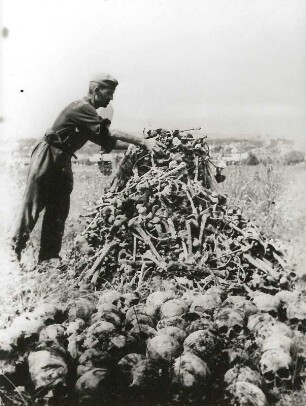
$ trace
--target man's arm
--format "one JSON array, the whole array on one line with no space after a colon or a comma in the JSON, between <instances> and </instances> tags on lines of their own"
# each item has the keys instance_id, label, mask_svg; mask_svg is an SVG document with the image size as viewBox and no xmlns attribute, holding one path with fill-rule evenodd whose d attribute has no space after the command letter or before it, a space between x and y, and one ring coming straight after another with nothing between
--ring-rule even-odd
<instances>
[{"instance_id":1,"label":"man's arm","mask_svg":"<svg viewBox=\"0 0 306 406\"><path fill-rule=\"evenodd\" d=\"M143 141L145 141L144 137L143 137L129 133L119 130L115 129L111 129L110 131L110 135L116 139L125 142L130 143L135 145L144 146L145 142Z\"/></svg>"},{"instance_id":2,"label":"man's arm","mask_svg":"<svg viewBox=\"0 0 306 406\"><path fill-rule=\"evenodd\" d=\"M144 137L136 136L132 134L118 130L109 130L105 122L90 105L86 102L78 111L74 113L75 117L75 121L80 131L87 136L89 140L104 147L109 153L115 146L116 140L119 140L141 146L155 153L160 151L160 147L155 139L145 139Z\"/></svg>"},{"instance_id":3,"label":"man's arm","mask_svg":"<svg viewBox=\"0 0 306 406\"><path fill-rule=\"evenodd\" d=\"M84 103L78 108L73 111L73 120L76 124L80 132L90 141L101 146L106 152L110 152L114 148L116 143L116 139L111 136L109 131L109 127L110 121L106 119L102 119L97 113L95 109L88 103Z\"/></svg>"},{"instance_id":4,"label":"man's arm","mask_svg":"<svg viewBox=\"0 0 306 406\"><path fill-rule=\"evenodd\" d=\"M110 130L110 134L114 139L119 140L136 145L141 146L147 149L151 152L158 152L160 151L160 147L156 140L152 139L146 139L142 136L133 135L133 134L114 129L115 130Z\"/></svg>"}]
</instances>

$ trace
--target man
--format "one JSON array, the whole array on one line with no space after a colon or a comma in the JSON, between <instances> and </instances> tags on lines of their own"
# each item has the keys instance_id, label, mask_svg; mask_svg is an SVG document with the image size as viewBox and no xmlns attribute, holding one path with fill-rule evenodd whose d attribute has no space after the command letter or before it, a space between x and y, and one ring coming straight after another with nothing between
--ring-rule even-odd
<instances>
[{"instance_id":1,"label":"man","mask_svg":"<svg viewBox=\"0 0 306 406\"><path fill-rule=\"evenodd\" d=\"M41 140L36 144L32 153L26 188L16 229L12 238L14 251L20 261L21 254L37 221L40 212L45 209L42 225L40 247L38 259L39 262L59 257L65 223L69 212L70 196L73 186L73 178L71 164L71 156L89 140L103 147L109 153L115 146L117 139L133 144L142 146L153 153L159 151L159 147L155 140L142 138L117 130L110 131L108 127L111 121L102 119L97 113L96 109L107 106L113 97L118 81L108 74L103 74L91 80L87 97L69 104L59 115L52 126Z\"/></svg>"}]
</instances>

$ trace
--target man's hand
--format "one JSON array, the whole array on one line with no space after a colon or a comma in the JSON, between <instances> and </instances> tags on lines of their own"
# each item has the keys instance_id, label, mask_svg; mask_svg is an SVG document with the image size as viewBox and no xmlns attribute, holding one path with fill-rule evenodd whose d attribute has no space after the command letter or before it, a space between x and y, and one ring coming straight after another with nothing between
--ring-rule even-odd
<instances>
[{"instance_id":1,"label":"man's hand","mask_svg":"<svg viewBox=\"0 0 306 406\"><path fill-rule=\"evenodd\" d=\"M159 143L159 142L152 138L148 139L145 139L141 134L141 136L128 133L119 130L113 129L109 131L114 138L119 140L146 148L149 152L154 153L161 153L162 151L163 144Z\"/></svg>"},{"instance_id":2,"label":"man's hand","mask_svg":"<svg viewBox=\"0 0 306 406\"><path fill-rule=\"evenodd\" d=\"M149 152L154 153L160 153L161 151L162 144L159 143L159 142L152 138L148 139L144 139L144 146Z\"/></svg>"}]
</instances>

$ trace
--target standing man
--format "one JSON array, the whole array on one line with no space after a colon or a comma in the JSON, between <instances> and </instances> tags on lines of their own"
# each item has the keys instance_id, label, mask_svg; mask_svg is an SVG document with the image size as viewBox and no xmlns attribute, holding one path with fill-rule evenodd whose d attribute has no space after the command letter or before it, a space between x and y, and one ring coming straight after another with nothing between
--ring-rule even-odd
<instances>
[{"instance_id":1,"label":"standing man","mask_svg":"<svg viewBox=\"0 0 306 406\"><path fill-rule=\"evenodd\" d=\"M73 102L63 109L51 127L41 140L37 142L32 153L26 188L16 229L12 238L12 245L18 260L20 260L21 254L38 219L40 212L45 209L42 225L40 247L38 261L40 262L54 258L59 258L66 219L69 213L70 197L73 187L73 178L71 164L71 156L89 140L103 147L109 153L115 146L117 139L143 147L154 153L159 151L159 147L155 140L142 138L117 130L109 130L110 121L102 119L97 113L98 108L107 106L113 97L118 81L108 74L102 74L90 81L88 96L80 100Z\"/></svg>"}]
</instances>

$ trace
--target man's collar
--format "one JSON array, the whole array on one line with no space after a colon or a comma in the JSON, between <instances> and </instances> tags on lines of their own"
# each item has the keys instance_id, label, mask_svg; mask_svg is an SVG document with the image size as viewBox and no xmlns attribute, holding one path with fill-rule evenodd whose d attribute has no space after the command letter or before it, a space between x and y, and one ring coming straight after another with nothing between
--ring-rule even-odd
<instances>
[{"instance_id":1,"label":"man's collar","mask_svg":"<svg viewBox=\"0 0 306 406\"><path fill-rule=\"evenodd\" d=\"M94 104L93 99L92 99L87 96L83 98L85 99L83 100L85 100L91 105L95 108Z\"/></svg>"}]
</instances>

